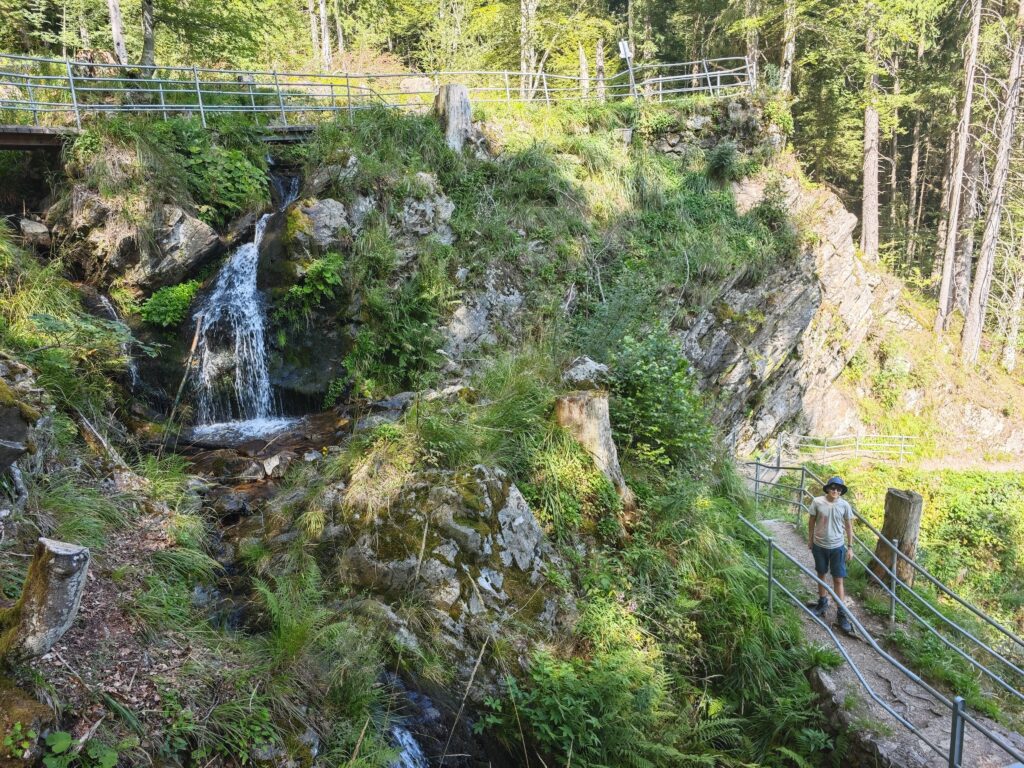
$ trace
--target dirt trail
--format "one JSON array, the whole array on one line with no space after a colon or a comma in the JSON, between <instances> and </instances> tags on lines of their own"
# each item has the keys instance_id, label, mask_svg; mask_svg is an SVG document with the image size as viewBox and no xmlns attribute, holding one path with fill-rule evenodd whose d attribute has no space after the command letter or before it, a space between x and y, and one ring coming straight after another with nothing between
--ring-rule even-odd
<instances>
[{"instance_id":1,"label":"dirt trail","mask_svg":"<svg viewBox=\"0 0 1024 768\"><path fill-rule=\"evenodd\" d=\"M833 627L845 650L878 697L918 729L925 738L946 754L949 744L951 714L949 708L938 701L922 686L912 681L877 653L866 641L847 637ZM869 696L848 663L830 672L840 690L847 693L847 708L851 706L854 717L866 723L875 723L876 739L884 753L900 757L899 764L908 768L946 765L946 760L902 724ZM968 723L965 729L963 768L1005 768L1015 761ZM764 531L775 538L775 544L799 562L810 566L811 557L806 543L791 521L768 520L760 522ZM848 596L848 609L877 640L887 629L885 621L867 613ZM805 613L800 612L808 640L835 649L835 644L831 637ZM971 713L977 720L1024 753L1024 737L1008 732L990 720ZM795 590L793 594L809 603L817 598L815 583L801 572L798 577L803 591ZM797 569L783 557L776 557L776 567L796 575ZM825 621L835 624L835 605L829 611Z\"/></svg>"}]
</instances>

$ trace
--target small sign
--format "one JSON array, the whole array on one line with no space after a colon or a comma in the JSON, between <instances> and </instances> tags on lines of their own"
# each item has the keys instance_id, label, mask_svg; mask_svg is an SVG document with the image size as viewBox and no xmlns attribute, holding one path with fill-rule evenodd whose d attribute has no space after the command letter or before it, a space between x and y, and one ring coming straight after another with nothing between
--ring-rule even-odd
<instances>
[{"instance_id":1,"label":"small sign","mask_svg":"<svg viewBox=\"0 0 1024 768\"><path fill-rule=\"evenodd\" d=\"M628 60L632 58L632 54L630 50L629 42L625 40L620 40L618 44L620 57L623 59Z\"/></svg>"}]
</instances>

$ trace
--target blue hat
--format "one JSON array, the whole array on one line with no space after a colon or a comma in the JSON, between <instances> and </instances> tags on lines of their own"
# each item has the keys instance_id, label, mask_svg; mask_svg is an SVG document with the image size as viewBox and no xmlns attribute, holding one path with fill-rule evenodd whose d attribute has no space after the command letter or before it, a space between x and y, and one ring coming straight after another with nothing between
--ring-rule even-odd
<instances>
[{"instance_id":1,"label":"blue hat","mask_svg":"<svg viewBox=\"0 0 1024 768\"><path fill-rule=\"evenodd\" d=\"M838 486L841 495L845 495L848 490L841 477L837 476L831 476L824 485L824 490L827 491L830 486Z\"/></svg>"}]
</instances>

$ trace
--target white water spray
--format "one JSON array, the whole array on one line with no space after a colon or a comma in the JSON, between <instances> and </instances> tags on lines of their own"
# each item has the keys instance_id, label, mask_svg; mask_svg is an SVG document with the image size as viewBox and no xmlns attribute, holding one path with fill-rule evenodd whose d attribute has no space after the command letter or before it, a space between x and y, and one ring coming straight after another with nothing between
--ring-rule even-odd
<instances>
[{"instance_id":1,"label":"white water spray","mask_svg":"<svg viewBox=\"0 0 1024 768\"><path fill-rule=\"evenodd\" d=\"M137 387L139 380L139 376L138 369L131 351L131 347L129 342L122 342L119 347L121 352L126 359L130 390L134 391ZM107 296L100 294L99 299L101 304L109 318L112 322L116 323L124 328L129 337L131 336L131 331L118 314L112 303Z\"/></svg>"}]
</instances>

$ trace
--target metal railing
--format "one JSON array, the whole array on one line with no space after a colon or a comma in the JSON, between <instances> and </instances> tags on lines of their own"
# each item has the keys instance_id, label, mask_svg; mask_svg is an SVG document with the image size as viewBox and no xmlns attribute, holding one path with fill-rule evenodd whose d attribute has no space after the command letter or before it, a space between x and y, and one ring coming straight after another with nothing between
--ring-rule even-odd
<instances>
[{"instance_id":1,"label":"metal railing","mask_svg":"<svg viewBox=\"0 0 1024 768\"><path fill-rule=\"evenodd\" d=\"M431 104L439 85L456 82L466 85L474 103L517 102L545 103L634 97L659 100L687 94L717 95L752 88L751 71L745 57L728 57L680 63L643 65L619 72L599 82L570 75L540 72L464 70L417 73L307 73L170 66L126 65L0 54L0 122L22 122L39 126L81 126L83 117L96 114L127 113L163 116L197 113L205 125L207 115L223 113L264 114L282 123L307 122L321 115L382 106L404 109L424 109Z\"/></svg>"},{"instance_id":2,"label":"metal railing","mask_svg":"<svg viewBox=\"0 0 1024 768\"><path fill-rule=\"evenodd\" d=\"M787 448L793 452L831 458L870 456L883 456L894 457L901 461L907 456L913 454L918 440L915 436L903 435L847 435L828 437L789 434L779 438L785 443Z\"/></svg>"},{"instance_id":3,"label":"metal railing","mask_svg":"<svg viewBox=\"0 0 1024 768\"><path fill-rule=\"evenodd\" d=\"M856 519L874 535L877 545L872 547L855 533L855 557L871 580L890 599L889 619L894 621L897 605L954 653L987 679L1019 702L1024 702L1024 641L1012 631L956 593L917 562L899 550L899 541L889 540L851 504ZM809 480L821 487L824 481L804 466L765 465L754 461L754 493L756 501L768 500L795 508L798 529L813 497L808 488ZM1002 647L995 648L996 642L987 642L940 611L931 600L898 576L898 564L901 559L918 575L939 592L969 612L993 632ZM779 481L779 472L799 472L799 484ZM878 551L889 552L889 562L883 562L877 555ZM987 655L991 662L987 665L977 658L979 654ZM770 480L761 475L763 467L773 474ZM868 555L866 562L857 551L857 547ZM882 574L881 578L869 565L875 565ZM992 663L1000 665L1001 670L993 669ZM935 626L941 627L947 634L940 632Z\"/></svg>"},{"instance_id":4,"label":"metal railing","mask_svg":"<svg viewBox=\"0 0 1024 768\"><path fill-rule=\"evenodd\" d=\"M758 571L767 577L767 605L770 613L774 611L774 594L777 589L792 603L806 614L827 633L867 694L901 725L918 738L945 761L949 768L962 768L964 756L964 733L966 724L970 724L989 741L998 747L1012 759L1024 762L1024 754L966 711L962 696L947 697L932 686L882 648L874 637L852 613L847 613L851 622L872 649L876 653L904 677L920 686L937 703L950 711L950 735L948 747L944 748L930 739L916 726L892 707L884 698L876 692L834 631L822 618L815 615L808 606L776 577L775 557L780 556L825 590L838 606L843 603L828 584L783 549L776 546L773 539L743 515L739 515L739 520L767 545L766 565L762 566L748 551L744 553Z\"/></svg>"}]
</instances>

